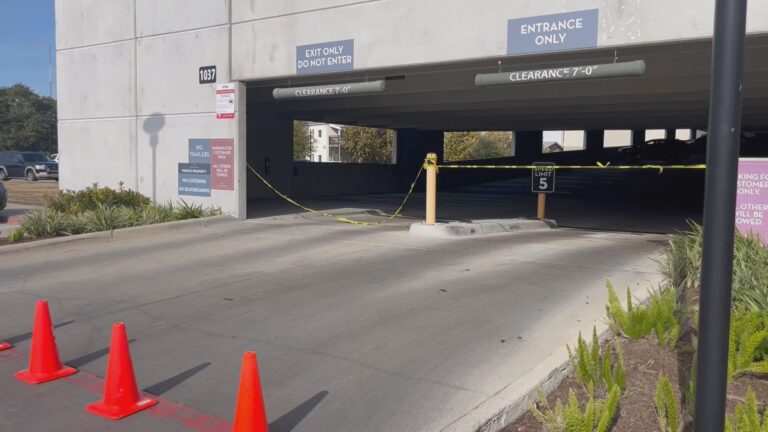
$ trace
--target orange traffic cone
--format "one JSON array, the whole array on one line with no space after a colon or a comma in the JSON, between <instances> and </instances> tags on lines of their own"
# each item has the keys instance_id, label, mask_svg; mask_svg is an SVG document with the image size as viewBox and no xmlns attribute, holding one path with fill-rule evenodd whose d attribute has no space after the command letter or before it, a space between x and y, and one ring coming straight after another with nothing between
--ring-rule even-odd
<instances>
[{"instance_id":1,"label":"orange traffic cone","mask_svg":"<svg viewBox=\"0 0 768 432\"><path fill-rule=\"evenodd\" d=\"M257 358L255 352L245 352L243 358L240 382L235 414L234 429L235 432L268 432L268 425L261 387L258 368Z\"/></svg>"},{"instance_id":2,"label":"orange traffic cone","mask_svg":"<svg viewBox=\"0 0 768 432\"><path fill-rule=\"evenodd\" d=\"M47 301L41 300L37 302L33 328L33 332L29 364L29 368L16 373L14 377L31 384L39 384L68 376L76 373L77 369L65 366L60 362Z\"/></svg>"},{"instance_id":3,"label":"orange traffic cone","mask_svg":"<svg viewBox=\"0 0 768 432\"><path fill-rule=\"evenodd\" d=\"M139 393L134 373L126 331L124 322L113 323L113 328L106 377L105 391L103 400L86 406L86 411L111 420L117 420L153 406L159 402L155 399L143 396Z\"/></svg>"},{"instance_id":4,"label":"orange traffic cone","mask_svg":"<svg viewBox=\"0 0 768 432\"><path fill-rule=\"evenodd\" d=\"M12 348L12 345L8 343L1 341L0 342L0 351L8 350L8 349Z\"/></svg>"}]
</instances>

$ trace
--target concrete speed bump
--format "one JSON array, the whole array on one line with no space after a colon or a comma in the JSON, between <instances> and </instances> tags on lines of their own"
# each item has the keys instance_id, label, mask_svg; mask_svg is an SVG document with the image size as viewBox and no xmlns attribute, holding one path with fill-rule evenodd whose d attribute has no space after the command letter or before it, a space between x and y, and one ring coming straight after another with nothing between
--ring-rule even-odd
<instances>
[{"instance_id":1,"label":"concrete speed bump","mask_svg":"<svg viewBox=\"0 0 768 432\"><path fill-rule=\"evenodd\" d=\"M532 219L516 218L514 219L493 219L465 222L451 221L453 222L431 224L421 223L416 223L411 225L409 233L414 236L429 237L439 237L444 238L480 235L509 233L523 231L552 229L557 227L556 221L550 220L540 220Z\"/></svg>"}]
</instances>

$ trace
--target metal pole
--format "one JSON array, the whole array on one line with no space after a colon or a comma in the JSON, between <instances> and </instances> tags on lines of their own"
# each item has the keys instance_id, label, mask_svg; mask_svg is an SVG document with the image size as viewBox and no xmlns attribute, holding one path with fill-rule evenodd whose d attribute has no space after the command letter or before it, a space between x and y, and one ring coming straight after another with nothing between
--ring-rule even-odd
<instances>
[{"instance_id":1,"label":"metal pole","mask_svg":"<svg viewBox=\"0 0 768 432\"><path fill-rule=\"evenodd\" d=\"M699 325L698 360L694 426L696 432L721 432L724 426L725 404L727 384L727 360L730 318L736 193L741 122L741 97L747 0L716 0L712 63L704 218Z\"/></svg>"},{"instance_id":2,"label":"metal pole","mask_svg":"<svg viewBox=\"0 0 768 432\"><path fill-rule=\"evenodd\" d=\"M538 193L537 217L537 219L541 220L545 219L546 210L546 194L544 193Z\"/></svg>"}]
</instances>

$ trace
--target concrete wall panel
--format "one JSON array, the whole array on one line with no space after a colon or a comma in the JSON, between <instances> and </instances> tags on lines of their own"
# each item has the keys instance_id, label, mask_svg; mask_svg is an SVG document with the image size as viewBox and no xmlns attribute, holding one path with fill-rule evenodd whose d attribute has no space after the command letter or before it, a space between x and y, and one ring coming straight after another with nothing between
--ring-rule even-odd
<instances>
[{"instance_id":1,"label":"concrete wall panel","mask_svg":"<svg viewBox=\"0 0 768 432\"><path fill-rule=\"evenodd\" d=\"M507 20L511 19L596 8L600 9L598 46L607 47L709 37L712 33L714 0L682 0L671 3L665 0L571 0L563 7L563 3L543 2L511 2L507 0L485 0L481 8L475 3L462 0L393 0L384 2L366 2L344 7L319 9L304 13L278 16L233 25L233 74L235 79L253 79L295 75L296 45L351 39L355 39L355 68L362 69L506 56ZM768 2L752 0L750 4L748 27L750 32L768 33ZM241 0L235 3L241 8L259 4L257 11L269 8L289 8L295 2L266 2Z\"/></svg>"},{"instance_id":2,"label":"concrete wall panel","mask_svg":"<svg viewBox=\"0 0 768 432\"><path fill-rule=\"evenodd\" d=\"M192 138L232 138L238 136L237 122L233 120L217 120L215 115L204 114L199 115L138 117L138 135L137 139L138 157L138 190L146 196L153 197L159 202L178 202L178 164L189 162L189 152L188 140ZM200 203L207 206L220 206L226 213L235 213L238 208L237 197L239 192L237 186L235 191L212 190L211 197L200 197L186 196L180 197L189 203ZM239 161L236 153L236 166ZM238 146L237 139L234 147Z\"/></svg>"},{"instance_id":3,"label":"concrete wall panel","mask_svg":"<svg viewBox=\"0 0 768 432\"><path fill-rule=\"evenodd\" d=\"M353 4L377 2L383 0L291 0L282 0L278 1L264 0L232 0L233 12L233 22L237 22L249 20L253 20L285 15L307 12Z\"/></svg>"},{"instance_id":4,"label":"concrete wall panel","mask_svg":"<svg viewBox=\"0 0 768 432\"><path fill-rule=\"evenodd\" d=\"M217 82L222 83L228 82L229 72L228 27L218 27L205 30L142 39L138 39L138 87L139 115L150 115L154 113L192 113L215 112L215 101L216 84L199 84L199 66L217 65Z\"/></svg>"},{"instance_id":5,"label":"concrete wall panel","mask_svg":"<svg viewBox=\"0 0 768 432\"><path fill-rule=\"evenodd\" d=\"M141 37L202 28L219 25L228 24L229 16L228 6L229 0L136 0L137 28L137 35Z\"/></svg>"},{"instance_id":6,"label":"concrete wall panel","mask_svg":"<svg viewBox=\"0 0 768 432\"><path fill-rule=\"evenodd\" d=\"M120 182L124 182L124 187L137 190L136 171L136 118L124 119L93 120L79 121L60 121L58 127L60 162L60 188L79 190L97 183L102 186L117 188Z\"/></svg>"},{"instance_id":7,"label":"concrete wall panel","mask_svg":"<svg viewBox=\"0 0 768 432\"><path fill-rule=\"evenodd\" d=\"M56 38L57 50L128 40L135 36L134 19L134 0L55 0L56 16Z\"/></svg>"},{"instance_id":8,"label":"concrete wall panel","mask_svg":"<svg viewBox=\"0 0 768 432\"><path fill-rule=\"evenodd\" d=\"M76 119L119 117L135 115L135 42L126 42L73 50L59 51L57 55L57 70L58 108L59 118L63 120Z\"/></svg>"}]
</instances>

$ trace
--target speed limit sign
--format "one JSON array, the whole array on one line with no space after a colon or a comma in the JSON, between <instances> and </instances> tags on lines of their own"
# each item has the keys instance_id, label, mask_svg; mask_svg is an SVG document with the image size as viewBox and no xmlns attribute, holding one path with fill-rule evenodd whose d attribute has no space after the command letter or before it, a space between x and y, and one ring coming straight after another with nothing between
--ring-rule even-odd
<instances>
[{"instance_id":1,"label":"speed limit sign","mask_svg":"<svg viewBox=\"0 0 768 432\"><path fill-rule=\"evenodd\" d=\"M531 190L536 193L555 193L555 163L549 162L533 162Z\"/></svg>"}]
</instances>

